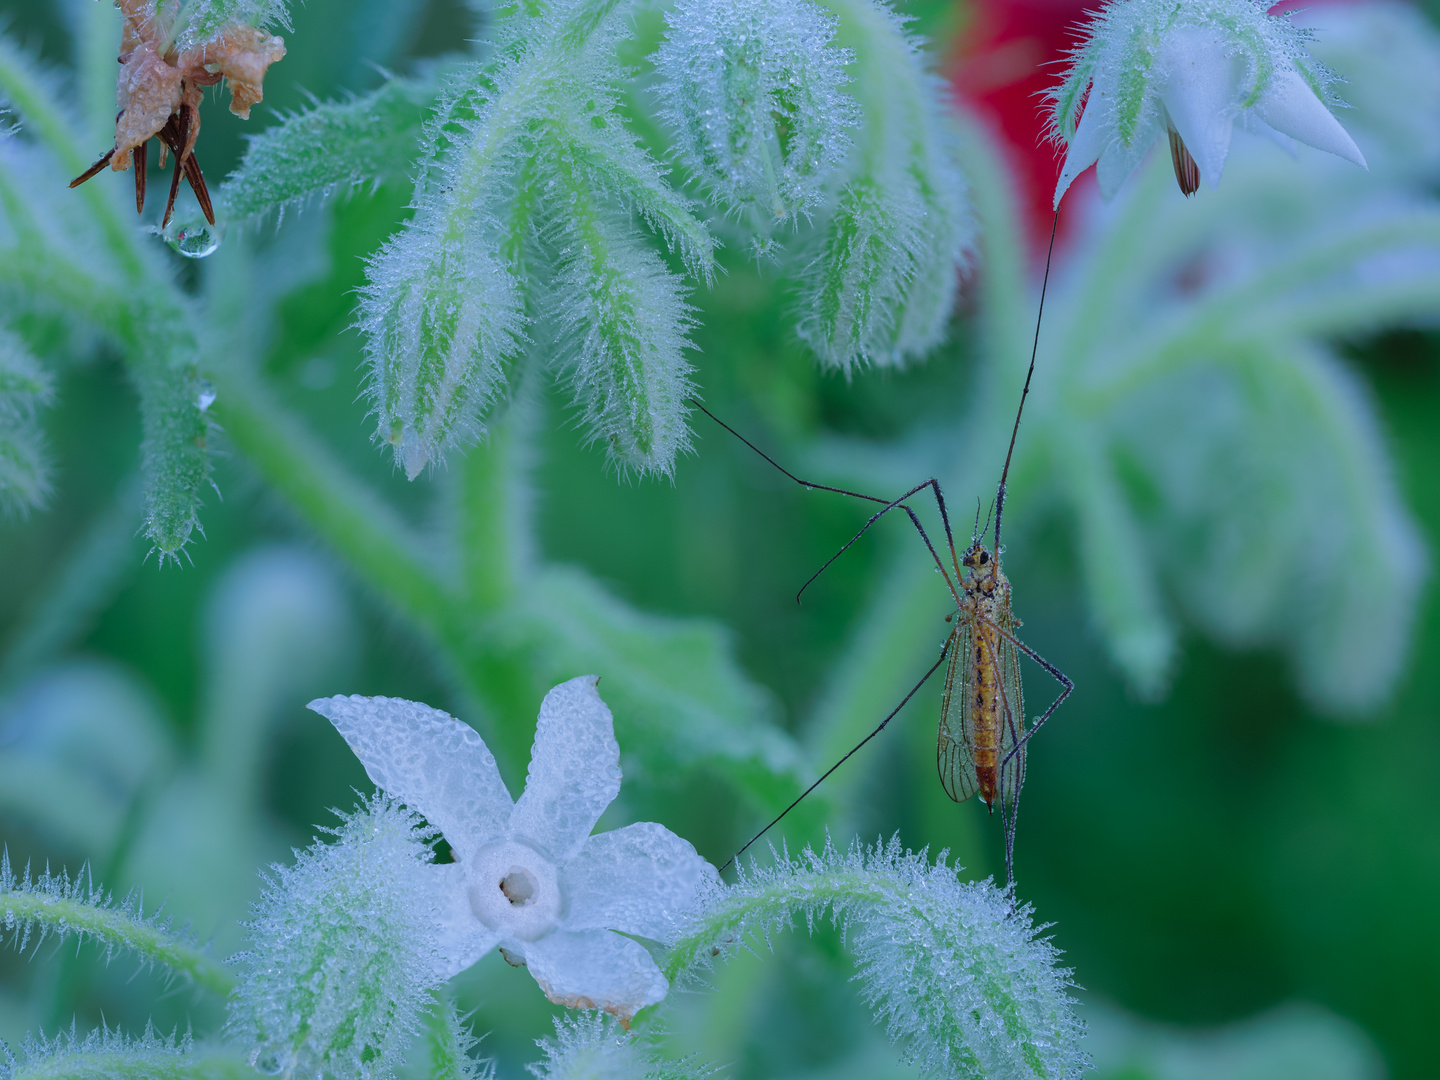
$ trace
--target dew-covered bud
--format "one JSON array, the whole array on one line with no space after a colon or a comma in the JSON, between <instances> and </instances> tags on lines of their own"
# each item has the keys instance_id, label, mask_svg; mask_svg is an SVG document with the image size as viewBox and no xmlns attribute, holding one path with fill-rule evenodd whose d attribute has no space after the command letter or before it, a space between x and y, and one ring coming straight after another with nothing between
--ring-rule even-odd
<instances>
[{"instance_id":1,"label":"dew-covered bud","mask_svg":"<svg viewBox=\"0 0 1440 1080\"><path fill-rule=\"evenodd\" d=\"M1203 178L1211 187L1218 185L1236 126L1270 138L1289 149L1299 141L1365 166L1364 156L1331 112L1333 77L1306 52L1307 34L1292 24L1288 14L1269 16L1266 0L1194 0L1179 5L1171 0L1112 0L1091 20L1062 83L1050 93L1052 134L1069 149L1054 197L1056 205L1075 178L1095 163L1102 196L1111 197L1159 138L1168 138L1179 185L1188 196Z\"/></svg>"},{"instance_id":2,"label":"dew-covered bud","mask_svg":"<svg viewBox=\"0 0 1440 1080\"><path fill-rule=\"evenodd\" d=\"M522 302L515 277L478 228L454 240L423 223L414 225L384 247L369 265L369 282L362 294L359 323L365 333L371 365L370 396L378 418L377 440L392 445L397 462L411 480L453 444L482 435L484 412L505 387L505 361L516 352L523 319Z\"/></svg>"},{"instance_id":3,"label":"dew-covered bud","mask_svg":"<svg viewBox=\"0 0 1440 1080\"><path fill-rule=\"evenodd\" d=\"M428 990L443 980L436 962L436 934L440 919L417 871L431 860L419 818L379 795L365 809L343 820L333 844L317 842L290 868L278 867L248 926L253 947L239 958L244 966L234 1000L231 1029L249 1049L252 1064L262 1073L287 1077L385 1078L401 1058L429 1001Z\"/></svg>"},{"instance_id":4,"label":"dew-covered bud","mask_svg":"<svg viewBox=\"0 0 1440 1080\"><path fill-rule=\"evenodd\" d=\"M853 54L831 44L838 21L808 0L682 0L667 17L669 35L655 56L665 119L674 132L677 158L730 208L754 207L763 217L780 222L819 203L826 180L846 156L852 143L848 131L859 123L858 105L841 89L849 79L844 70Z\"/></svg>"}]
</instances>

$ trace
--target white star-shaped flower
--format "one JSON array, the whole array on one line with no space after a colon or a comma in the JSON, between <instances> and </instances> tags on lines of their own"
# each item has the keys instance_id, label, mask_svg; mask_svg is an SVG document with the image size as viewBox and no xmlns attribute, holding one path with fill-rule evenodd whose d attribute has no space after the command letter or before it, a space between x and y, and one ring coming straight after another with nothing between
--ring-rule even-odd
<instances>
[{"instance_id":1,"label":"white star-shaped flower","mask_svg":"<svg viewBox=\"0 0 1440 1080\"><path fill-rule=\"evenodd\" d=\"M513 801L483 740L472 728L427 705L396 699L337 696L308 703L336 726L378 786L421 814L446 837L456 862L419 866L441 917L437 929L439 977L448 979L499 946L509 962L526 965L549 999L567 1006L604 1009L628 1023L637 1011L664 998L669 984L644 946L623 934L663 939L673 915L690 906L700 885L719 876L690 844L656 823L637 823L606 833L590 835L601 814L620 791L621 773L611 711L599 697L596 676L580 676L552 689L541 706L525 791Z\"/></svg>"},{"instance_id":2,"label":"white star-shaped flower","mask_svg":"<svg viewBox=\"0 0 1440 1080\"><path fill-rule=\"evenodd\" d=\"M1168 137L1177 179L1185 195L1194 193L1202 177L1214 188L1219 183L1235 126L1266 136L1292 152L1296 140L1365 166L1363 154L1326 105L1333 77L1304 51L1306 35L1285 16L1268 16L1266 0L1110 0L1089 26L1062 84L1050 94L1053 133L1069 147L1053 200L1056 207L1073 180L1094 163L1102 196L1110 199L1158 139Z\"/></svg>"}]
</instances>

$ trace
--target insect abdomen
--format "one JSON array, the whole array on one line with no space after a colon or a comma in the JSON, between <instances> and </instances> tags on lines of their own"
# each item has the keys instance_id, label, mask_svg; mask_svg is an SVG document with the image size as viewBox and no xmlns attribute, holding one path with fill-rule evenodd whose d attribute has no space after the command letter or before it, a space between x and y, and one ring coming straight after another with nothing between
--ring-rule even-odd
<instances>
[{"instance_id":1,"label":"insect abdomen","mask_svg":"<svg viewBox=\"0 0 1440 1080\"><path fill-rule=\"evenodd\" d=\"M989 805L993 805L997 791L997 773L1000 732L999 635L996 629L984 621L977 620L972 639L968 688L970 695L971 751L980 797Z\"/></svg>"}]
</instances>

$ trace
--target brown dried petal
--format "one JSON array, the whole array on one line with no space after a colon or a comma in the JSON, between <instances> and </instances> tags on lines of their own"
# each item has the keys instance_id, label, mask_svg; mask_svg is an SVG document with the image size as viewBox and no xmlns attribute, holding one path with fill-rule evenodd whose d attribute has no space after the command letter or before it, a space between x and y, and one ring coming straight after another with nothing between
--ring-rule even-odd
<instances>
[{"instance_id":1,"label":"brown dried petal","mask_svg":"<svg viewBox=\"0 0 1440 1080\"><path fill-rule=\"evenodd\" d=\"M283 39L258 28L245 26L230 26L214 41L198 49L187 51L182 61L226 77L231 91L231 112L248 120L251 107L263 100L263 81L269 66L283 58L286 52Z\"/></svg>"},{"instance_id":2,"label":"brown dried petal","mask_svg":"<svg viewBox=\"0 0 1440 1080\"><path fill-rule=\"evenodd\" d=\"M182 76L180 71L163 61L148 42L141 42L129 55L121 65L117 83L117 101L121 111L116 123L115 153L110 167L117 172L130 168L132 150L156 135L179 106L182 99Z\"/></svg>"}]
</instances>

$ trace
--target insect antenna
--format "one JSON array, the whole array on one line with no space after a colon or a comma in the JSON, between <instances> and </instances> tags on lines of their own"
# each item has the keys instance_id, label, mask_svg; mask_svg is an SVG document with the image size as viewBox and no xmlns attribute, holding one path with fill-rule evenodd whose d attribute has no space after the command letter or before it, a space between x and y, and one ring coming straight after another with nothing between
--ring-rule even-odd
<instances>
[{"instance_id":1,"label":"insect antenna","mask_svg":"<svg viewBox=\"0 0 1440 1080\"><path fill-rule=\"evenodd\" d=\"M1001 476L996 495L994 516L995 526L994 536L995 556L999 558L1001 550L1001 524L1009 469L1019 427L1035 366L1044 306L1058 224L1058 208L1052 221L1052 229L1047 255L1031 356Z\"/></svg>"}]
</instances>

